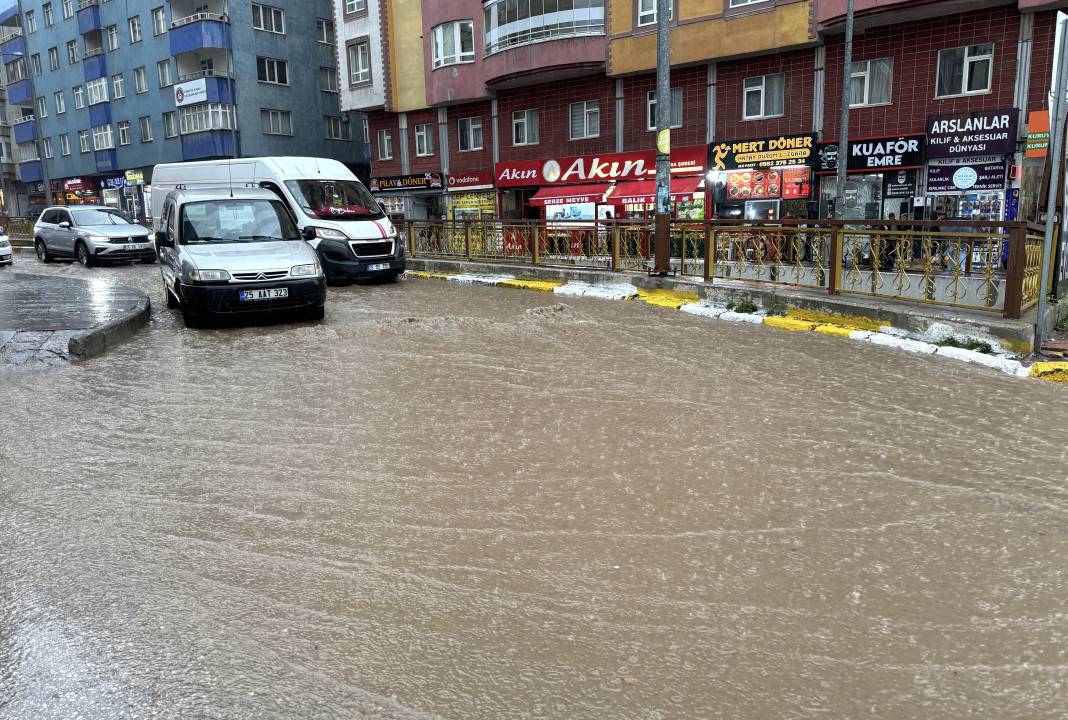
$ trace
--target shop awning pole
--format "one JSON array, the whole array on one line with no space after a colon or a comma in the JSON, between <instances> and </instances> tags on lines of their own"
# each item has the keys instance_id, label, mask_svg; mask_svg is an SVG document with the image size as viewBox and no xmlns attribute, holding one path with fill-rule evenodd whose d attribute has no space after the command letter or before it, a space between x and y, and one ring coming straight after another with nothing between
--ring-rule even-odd
<instances>
[{"instance_id":1,"label":"shop awning pole","mask_svg":"<svg viewBox=\"0 0 1068 720\"><path fill-rule=\"evenodd\" d=\"M656 206L655 239L653 272L658 275L667 275L670 264L670 137L671 110L670 71L670 46L669 23L673 0L657 0L657 59L656 114L657 138L656 173Z\"/></svg>"},{"instance_id":2,"label":"shop awning pole","mask_svg":"<svg viewBox=\"0 0 1068 720\"><path fill-rule=\"evenodd\" d=\"M845 202L845 187L848 164L849 113L851 102L851 77L852 51L854 24L854 0L848 0L847 7L844 45L842 93L837 162L837 174L835 208L834 216L839 219L844 218Z\"/></svg>"}]
</instances>

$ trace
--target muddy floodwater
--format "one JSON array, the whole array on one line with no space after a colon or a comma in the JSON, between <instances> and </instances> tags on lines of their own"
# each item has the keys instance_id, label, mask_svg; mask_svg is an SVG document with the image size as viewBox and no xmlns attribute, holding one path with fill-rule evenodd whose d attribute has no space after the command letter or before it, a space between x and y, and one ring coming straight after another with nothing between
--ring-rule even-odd
<instances>
[{"instance_id":1,"label":"muddy floodwater","mask_svg":"<svg viewBox=\"0 0 1068 720\"><path fill-rule=\"evenodd\" d=\"M1064 718L1068 702L1068 389L949 361L825 337L710 321L653 307L422 280L331 289L326 322L192 331L163 306L156 267L41 266L21 255L21 269L90 277L151 290L155 317L137 337L104 357L71 366L0 368L0 719L220 718L679 719L702 718Z\"/></svg>"}]
</instances>

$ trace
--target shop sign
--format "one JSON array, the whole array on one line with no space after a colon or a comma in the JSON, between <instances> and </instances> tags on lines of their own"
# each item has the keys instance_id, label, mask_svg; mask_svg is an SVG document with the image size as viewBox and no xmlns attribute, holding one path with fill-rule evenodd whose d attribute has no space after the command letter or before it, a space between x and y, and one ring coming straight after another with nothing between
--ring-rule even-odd
<instances>
[{"instance_id":1,"label":"shop sign","mask_svg":"<svg viewBox=\"0 0 1068 720\"><path fill-rule=\"evenodd\" d=\"M1007 155L1015 152L1019 114L1016 108L963 114L933 116L928 118L927 133L927 154L929 158L987 155Z\"/></svg>"},{"instance_id":2,"label":"shop sign","mask_svg":"<svg viewBox=\"0 0 1068 720\"><path fill-rule=\"evenodd\" d=\"M63 185L63 189L67 191L76 191L88 189L88 184L83 178L72 178L64 181Z\"/></svg>"},{"instance_id":3,"label":"shop sign","mask_svg":"<svg viewBox=\"0 0 1068 720\"><path fill-rule=\"evenodd\" d=\"M495 183L498 188L513 187L576 184L630 180L654 179L656 175L656 153L650 150L619 153L607 153L589 156L575 156L527 161L506 161L495 164ZM674 148L670 157L672 175L703 174L706 149L702 146Z\"/></svg>"},{"instance_id":4,"label":"shop sign","mask_svg":"<svg viewBox=\"0 0 1068 720\"><path fill-rule=\"evenodd\" d=\"M853 140L848 143L847 172L880 172L887 169L909 168L922 167L924 160L925 135L904 135L869 139ZM819 143L817 150L816 168L818 173L832 173L838 170L838 143Z\"/></svg>"},{"instance_id":5,"label":"shop sign","mask_svg":"<svg viewBox=\"0 0 1068 720\"><path fill-rule=\"evenodd\" d=\"M928 193L956 193L972 191L985 191L1004 190L1006 183L1006 166L1004 160L976 162L964 164L931 165L928 169L927 189Z\"/></svg>"},{"instance_id":6,"label":"shop sign","mask_svg":"<svg viewBox=\"0 0 1068 720\"><path fill-rule=\"evenodd\" d=\"M491 173L487 172L472 172L470 173L450 173L447 177L447 186L449 190L469 188L488 188L493 186L493 177Z\"/></svg>"},{"instance_id":7,"label":"shop sign","mask_svg":"<svg viewBox=\"0 0 1068 720\"><path fill-rule=\"evenodd\" d=\"M1025 147L1025 157L1032 158L1044 158L1047 153L1050 135L1049 111L1031 111L1028 116L1028 132Z\"/></svg>"},{"instance_id":8,"label":"shop sign","mask_svg":"<svg viewBox=\"0 0 1068 720\"><path fill-rule=\"evenodd\" d=\"M192 81L176 84L174 88L175 107L179 107L201 103L208 102L207 86L207 82L204 78Z\"/></svg>"},{"instance_id":9,"label":"shop sign","mask_svg":"<svg viewBox=\"0 0 1068 720\"><path fill-rule=\"evenodd\" d=\"M817 137L811 133L801 135L785 135L753 140L722 142L709 146L708 157L708 167L712 170L754 169L760 167L777 167L813 165Z\"/></svg>"},{"instance_id":10,"label":"shop sign","mask_svg":"<svg viewBox=\"0 0 1068 720\"><path fill-rule=\"evenodd\" d=\"M883 173L883 198L888 199L912 198L916 194L917 171L913 169L901 169Z\"/></svg>"},{"instance_id":11,"label":"shop sign","mask_svg":"<svg viewBox=\"0 0 1068 720\"><path fill-rule=\"evenodd\" d=\"M415 190L422 190L443 189L443 183L440 173L429 172L417 175L412 175L377 177L371 178L370 185L370 191L375 192L410 189Z\"/></svg>"},{"instance_id":12,"label":"shop sign","mask_svg":"<svg viewBox=\"0 0 1068 720\"><path fill-rule=\"evenodd\" d=\"M127 170L124 175L127 185L136 185L144 183L144 174L142 170Z\"/></svg>"},{"instance_id":13,"label":"shop sign","mask_svg":"<svg viewBox=\"0 0 1068 720\"><path fill-rule=\"evenodd\" d=\"M109 189L118 189L126 186L126 179L123 175L118 177L107 178L102 181L103 187Z\"/></svg>"}]
</instances>

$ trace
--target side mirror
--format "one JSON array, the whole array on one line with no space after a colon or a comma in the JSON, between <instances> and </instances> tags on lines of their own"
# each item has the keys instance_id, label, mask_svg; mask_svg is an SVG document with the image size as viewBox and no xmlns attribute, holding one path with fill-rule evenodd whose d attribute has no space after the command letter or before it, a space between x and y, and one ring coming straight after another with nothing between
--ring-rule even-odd
<instances>
[{"instance_id":1,"label":"side mirror","mask_svg":"<svg viewBox=\"0 0 1068 720\"><path fill-rule=\"evenodd\" d=\"M58 224L58 228L59 227L63 229L70 229L72 224L68 221L63 221Z\"/></svg>"},{"instance_id":2,"label":"side mirror","mask_svg":"<svg viewBox=\"0 0 1068 720\"><path fill-rule=\"evenodd\" d=\"M304 240L309 241L316 239L317 236L315 228L309 226L302 229L301 231L301 235Z\"/></svg>"}]
</instances>

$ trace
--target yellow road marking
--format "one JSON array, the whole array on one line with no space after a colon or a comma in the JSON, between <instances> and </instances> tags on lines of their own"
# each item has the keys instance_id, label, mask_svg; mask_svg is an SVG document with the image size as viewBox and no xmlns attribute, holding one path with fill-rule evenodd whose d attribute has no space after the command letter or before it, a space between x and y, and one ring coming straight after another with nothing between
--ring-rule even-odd
<instances>
[{"instance_id":1,"label":"yellow road marking","mask_svg":"<svg viewBox=\"0 0 1068 720\"><path fill-rule=\"evenodd\" d=\"M683 305L694 303L698 302L699 298L696 293L691 293L658 289L654 290L637 289L639 300L655 306L677 309Z\"/></svg>"},{"instance_id":2,"label":"yellow road marking","mask_svg":"<svg viewBox=\"0 0 1068 720\"><path fill-rule=\"evenodd\" d=\"M566 280L551 280L529 279L517 278L510 280L503 281L497 286L512 287L522 289L526 289L544 292L551 292L556 288L566 284Z\"/></svg>"}]
</instances>

